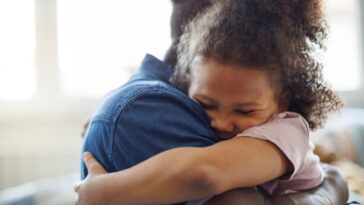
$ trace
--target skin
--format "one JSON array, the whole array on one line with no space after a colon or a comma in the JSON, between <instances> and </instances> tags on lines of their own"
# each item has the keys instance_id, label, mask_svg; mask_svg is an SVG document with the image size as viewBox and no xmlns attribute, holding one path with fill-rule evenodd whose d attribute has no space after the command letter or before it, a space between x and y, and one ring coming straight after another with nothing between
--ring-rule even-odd
<instances>
[{"instance_id":1,"label":"skin","mask_svg":"<svg viewBox=\"0 0 364 205\"><path fill-rule=\"evenodd\" d=\"M211 119L211 125L222 139L230 139L248 128L263 124L273 115L285 110L284 106L280 106L275 97L275 91L270 84L267 73L263 69L252 67L246 67L229 64L222 64L212 59L205 59L198 57L194 62L191 84L189 90L189 96L201 104Z\"/></svg>"},{"instance_id":2,"label":"skin","mask_svg":"<svg viewBox=\"0 0 364 205\"><path fill-rule=\"evenodd\" d=\"M193 200L213 195L218 195L232 189L255 186L286 174L290 171L288 160L275 145L263 140L247 137L230 138L236 134L252 126L259 125L265 122L274 114L278 113L280 107L275 99L274 90L270 85L267 74L258 69L227 64L221 64L211 59L206 59L195 64L189 95L194 99L202 103L212 120L210 125L225 139L229 139L205 148L193 148L189 147L172 149L157 155L129 169L105 175L105 170L97 164L91 155L85 154L86 167L98 166L100 171L95 175L91 175L81 184L75 187L79 195L78 204L169 204L189 200Z\"/></svg>"},{"instance_id":3,"label":"skin","mask_svg":"<svg viewBox=\"0 0 364 205\"><path fill-rule=\"evenodd\" d=\"M281 205L286 204L299 204L336 205L340 205L345 204L345 202L348 197L347 185L345 181L334 167L322 165L326 173L326 177L324 183L319 187L312 190L289 195L275 198L265 198L265 203L270 204L277 204ZM176 46L178 44L178 40L182 32L183 25L187 24L188 20L193 18L197 13L211 4L211 1L207 0L172 0L173 9L171 17L171 35L173 43L166 53L164 61L174 67L177 61ZM88 167L89 175L88 180L93 182L93 177L95 177L102 174L98 172L97 163L98 162L90 160L92 166ZM259 195L259 192L248 190L248 193ZM255 202L248 203L245 204L259 204ZM86 128L88 123L84 124ZM94 174L94 167L96 167ZM246 190L239 190L243 192Z\"/></svg>"},{"instance_id":4,"label":"skin","mask_svg":"<svg viewBox=\"0 0 364 205\"><path fill-rule=\"evenodd\" d=\"M255 188L244 188L242 189L236 189L228 191L225 193L218 195L214 197L205 204L206 205L262 205L266 204L264 196L258 192Z\"/></svg>"},{"instance_id":5,"label":"skin","mask_svg":"<svg viewBox=\"0 0 364 205\"><path fill-rule=\"evenodd\" d=\"M227 204L232 205L236 204L243 205L287 205L304 204L327 205L341 205L346 203L348 196L347 182L342 177L336 169L329 165L322 164L323 169L327 173L324 181L320 188L317 188L303 192L275 197L268 197L261 194L253 188L240 189L228 191L215 197L209 201L209 205L223 205ZM103 180L102 176L108 174L90 153L84 153L84 157L83 159L88 169L89 173L87 180L78 182L75 185L75 191L79 193L79 198L76 199L76 204L111 204L97 198L102 196L91 196L91 200L88 194L93 186L98 186L98 180ZM88 198L81 198L84 194ZM147 202L144 204L152 204ZM234 199L240 199L238 201ZM91 190L92 192L96 190Z\"/></svg>"},{"instance_id":6,"label":"skin","mask_svg":"<svg viewBox=\"0 0 364 205\"><path fill-rule=\"evenodd\" d=\"M326 173L326 177L324 183L319 187L312 190L283 196L274 198L265 198L265 203L270 204L284 205L285 204L299 204L336 205L340 205L345 204L348 194L347 185L345 181L335 168L326 165L322 165ZM171 36L174 43L167 52L164 61L174 67L177 61L177 56L175 47L182 32L182 25L186 24L188 19L192 19L196 13L212 3L208 0L199 0L201 5L195 5L197 0L172 0L173 10L171 17ZM90 163L88 168L89 174L88 181L84 181L84 185L89 184L99 175L105 174L107 172L100 172L98 161L89 160ZM254 199L254 197L264 197L254 190L248 189L240 189L239 191L250 199ZM257 202L248 201L246 204L253 204L258 205ZM80 183L77 183L76 188L79 187ZM253 197L249 197L249 194L254 195ZM85 127L89 126L87 121ZM235 194L239 190L234 190ZM224 194L228 194L231 192L227 192ZM84 135L83 131L82 137Z\"/></svg>"}]
</instances>

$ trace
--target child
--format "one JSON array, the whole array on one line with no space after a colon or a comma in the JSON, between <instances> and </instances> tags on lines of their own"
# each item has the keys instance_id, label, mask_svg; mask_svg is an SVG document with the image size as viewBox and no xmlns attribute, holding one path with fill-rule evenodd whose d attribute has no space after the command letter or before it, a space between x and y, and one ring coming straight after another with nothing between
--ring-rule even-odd
<instances>
[{"instance_id":1,"label":"child","mask_svg":"<svg viewBox=\"0 0 364 205\"><path fill-rule=\"evenodd\" d=\"M183 148L167 151L125 171L108 175L103 175L93 182L98 185L88 189L88 193L102 192L104 200L116 201L121 204L146 203L157 204L172 203L187 199L195 199L224 192L231 189L258 185L271 195L283 194L312 188L320 184L323 179L322 171L318 165L318 159L313 156L308 137L308 130L320 127L324 122L327 112L337 110L341 105L340 99L323 83L320 69L320 65L312 55L322 44L325 32L321 15L315 1L276 1L267 3L263 1L218 1L206 12L193 21L182 38L179 49L180 53L177 69L173 79L174 83L188 90L189 96L197 101L204 107L211 119L211 125L222 138L228 140L206 148ZM136 180L128 180L135 175ZM260 169L268 166L270 170ZM109 181L113 183L106 186ZM244 145L251 142L250 146Z\"/></svg>"}]
</instances>

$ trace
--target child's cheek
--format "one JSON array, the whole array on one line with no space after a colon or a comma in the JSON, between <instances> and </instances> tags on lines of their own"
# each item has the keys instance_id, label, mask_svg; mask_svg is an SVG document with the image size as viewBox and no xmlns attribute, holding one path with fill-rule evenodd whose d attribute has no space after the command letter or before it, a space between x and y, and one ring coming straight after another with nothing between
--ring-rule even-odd
<instances>
[{"instance_id":1,"label":"child's cheek","mask_svg":"<svg viewBox=\"0 0 364 205\"><path fill-rule=\"evenodd\" d=\"M252 127L261 125L265 123L267 121L266 118L258 116L249 116L239 119L238 123L237 124L239 131L244 131L244 130Z\"/></svg>"}]
</instances>

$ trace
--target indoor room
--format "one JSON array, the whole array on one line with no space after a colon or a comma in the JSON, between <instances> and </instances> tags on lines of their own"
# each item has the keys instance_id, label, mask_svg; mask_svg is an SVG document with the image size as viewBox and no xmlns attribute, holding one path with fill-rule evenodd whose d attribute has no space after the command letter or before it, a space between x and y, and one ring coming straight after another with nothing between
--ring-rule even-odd
<instances>
[{"instance_id":1,"label":"indoor room","mask_svg":"<svg viewBox=\"0 0 364 205\"><path fill-rule=\"evenodd\" d=\"M76 181L80 180L80 170L83 142L88 123L106 95L126 83L138 71L144 57L147 53L163 59L172 42L171 35L170 20L173 6L170 0L136 0L130 1L106 0L0 0L0 205L41 205L45 204L66 205L75 203L76 194L73 187ZM315 144L315 152L321 161L335 168L348 183L349 191L349 201L355 201L364 204L364 0L324 0L323 4L328 26L328 35L325 52L316 54L323 63L322 73L324 78L343 100L344 104L343 109L338 113L330 113L326 125L322 128L310 133L310 138Z\"/></svg>"}]
</instances>

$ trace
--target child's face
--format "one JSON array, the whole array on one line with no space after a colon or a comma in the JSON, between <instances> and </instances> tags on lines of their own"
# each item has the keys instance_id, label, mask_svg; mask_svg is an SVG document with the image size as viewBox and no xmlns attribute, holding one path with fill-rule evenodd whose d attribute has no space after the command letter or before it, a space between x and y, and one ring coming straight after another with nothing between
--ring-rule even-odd
<instances>
[{"instance_id":1,"label":"child's face","mask_svg":"<svg viewBox=\"0 0 364 205\"><path fill-rule=\"evenodd\" d=\"M274 94L274 89L271 87L267 73L259 69L255 69L252 67L243 67L230 64L222 64L212 59L195 60L192 67L192 73L191 82L189 90L189 96L200 103L208 114L211 119L211 125L222 139L229 139L248 128L265 123L272 115L280 112L278 104Z\"/></svg>"}]
</instances>

